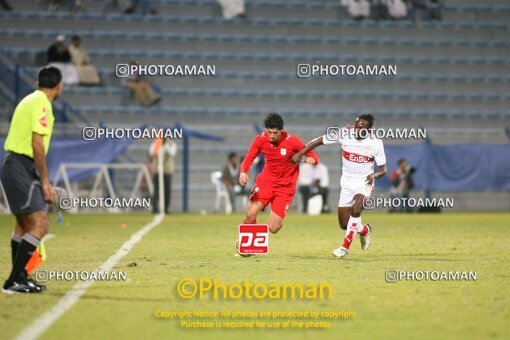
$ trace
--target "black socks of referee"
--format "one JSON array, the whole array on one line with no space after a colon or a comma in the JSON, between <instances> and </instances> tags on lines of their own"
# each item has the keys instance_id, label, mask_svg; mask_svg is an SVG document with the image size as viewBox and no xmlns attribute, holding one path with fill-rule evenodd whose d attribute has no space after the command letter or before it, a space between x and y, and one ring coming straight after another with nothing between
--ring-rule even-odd
<instances>
[{"instance_id":1,"label":"black socks of referee","mask_svg":"<svg viewBox=\"0 0 510 340\"><path fill-rule=\"evenodd\" d=\"M13 233L11 239L11 251L12 265L14 265L15 260L18 248L22 240L22 236Z\"/></svg>"},{"instance_id":2,"label":"black socks of referee","mask_svg":"<svg viewBox=\"0 0 510 340\"><path fill-rule=\"evenodd\" d=\"M13 267L10 275L7 282L11 284L19 279L22 273L24 273L26 265L32 256L37 247L39 246L40 240L30 234L25 233L17 247L17 251L13 263ZM13 244L11 241L11 247Z\"/></svg>"}]
</instances>

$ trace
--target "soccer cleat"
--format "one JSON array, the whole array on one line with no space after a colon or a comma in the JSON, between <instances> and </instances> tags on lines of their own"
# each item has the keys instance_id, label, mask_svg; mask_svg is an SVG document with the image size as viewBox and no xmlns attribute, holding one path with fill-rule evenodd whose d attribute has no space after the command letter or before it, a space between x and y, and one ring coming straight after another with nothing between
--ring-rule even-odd
<instances>
[{"instance_id":1,"label":"soccer cleat","mask_svg":"<svg viewBox=\"0 0 510 340\"><path fill-rule=\"evenodd\" d=\"M29 287L38 292L41 292L47 289L46 285L41 284L34 280L25 270L25 271L21 273L19 278L19 282L23 282L29 286Z\"/></svg>"},{"instance_id":2,"label":"soccer cleat","mask_svg":"<svg viewBox=\"0 0 510 340\"><path fill-rule=\"evenodd\" d=\"M2 289L2 293L8 295L20 294L33 293L37 293L41 292L41 291L31 287L26 282L22 282L20 283L14 282L11 284L6 283Z\"/></svg>"},{"instance_id":3,"label":"soccer cleat","mask_svg":"<svg viewBox=\"0 0 510 340\"><path fill-rule=\"evenodd\" d=\"M27 276L26 280L26 284L30 287L38 292L41 292L47 289L46 285L41 284L32 279L30 276Z\"/></svg>"},{"instance_id":4,"label":"soccer cleat","mask_svg":"<svg viewBox=\"0 0 510 340\"><path fill-rule=\"evenodd\" d=\"M371 224L366 224L368 231L366 235L364 236L360 235L361 246L362 250L366 250L370 247L371 243L370 232L371 234L372 227L369 225Z\"/></svg>"},{"instance_id":5,"label":"soccer cleat","mask_svg":"<svg viewBox=\"0 0 510 340\"><path fill-rule=\"evenodd\" d=\"M335 249L332 253L333 256L338 257L344 257L348 255L349 251L348 249L342 246L339 248Z\"/></svg>"},{"instance_id":6,"label":"soccer cleat","mask_svg":"<svg viewBox=\"0 0 510 340\"><path fill-rule=\"evenodd\" d=\"M237 240L236 242L235 249L237 253L237 255L241 256L242 257L249 257L254 255L252 254L244 254L240 253L239 248L239 241Z\"/></svg>"}]
</instances>

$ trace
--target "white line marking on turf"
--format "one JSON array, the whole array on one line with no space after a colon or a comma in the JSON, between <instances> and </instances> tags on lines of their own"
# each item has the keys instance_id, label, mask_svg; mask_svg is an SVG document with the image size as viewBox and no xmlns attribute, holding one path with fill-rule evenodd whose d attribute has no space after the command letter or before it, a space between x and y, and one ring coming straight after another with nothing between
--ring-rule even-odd
<instances>
[{"instance_id":1,"label":"white line marking on turf","mask_svg":"<svg viewBox=\"0 0 510 340\"><path fill-rule=\"evenodd\" d=\"M71 308L94 282L90 280L88 281L81 281L74 285L73 288L62 297L57 304L43 314L20 333L16 338L20 340L31 339L36 339L42 335L48 328ZM128 254L131 250L142 238L145 235L162 222L165 214L157 214L151 222L138 231L127 241L120 247L118 251L104 262L101 266L96 269L97 272L107 272L121 260L124 256Z\"/></svg>"}]
</instances>

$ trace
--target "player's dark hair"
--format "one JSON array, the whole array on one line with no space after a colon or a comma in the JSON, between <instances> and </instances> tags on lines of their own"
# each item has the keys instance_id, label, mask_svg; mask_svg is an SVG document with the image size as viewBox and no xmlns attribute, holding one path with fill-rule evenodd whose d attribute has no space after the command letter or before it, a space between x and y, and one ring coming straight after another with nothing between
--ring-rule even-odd
<instances>
[{"instance_id":1,"label":"player's dark hair","mask_svg":"<svg viewBox=\"0 0 510 340\"><path fill-rule=\"evenodd\" d=\"M369 125L368 127L371 128L373 127L374 121L374 117L370 114L361 114L357 116L356 120L360 120L361 119L367 121Z\"/></svg>"},{"instance_id":2,"label":"player's dark hair","mask_svg":"<svg viewBox=\"0 0 510 340\"><path fill-rule=\"evenodd\" d=\"M51 66L46 66L48 67L44 67L39 71L38 78L38 87L43 88L47 88L51 89L55 87L60 83L62 79L62 75L60 70L58 68Z\"/></svg>"},{"instance_id":3,"label":"player's dark hair","mask_svg":"<svg viewBox=\"0 0 510 340\"><path fill-rule=\"evenodd\" d=\"M71 38L72 41L77 40L81 41L81 40L80 36L76 35L72 36L72 40Z\"/></svg>"},{"instance_id":4,"label":"player's dark hair","mask_svg":"<svg viewBox=\"0 0 510 340\"><path fill-rule=\"evenodd\" d=\"M406 159L403 158L401 159L397 162L397 165L399 165L407 161L406 160Z\"/></svg>"},{"instance_id":5,"label":"player's dark hair","mask_svg":"<svg viewBox=\"0 0 510 340\"><path fill-rule=\"evenodd\" d=\"M234 152L230 152L228 155L228 159L230 160L235 157L237 157L237 154Z\"/></svg>"},{"instance_id":6,"label":"player's dark hair","mask_svg":"<svg viewBox=\"0 0 510 340\"><path fill-rule=\"evenodd\" d=\"M268 113L265 118L264 121L264 126L266 129L269 128L275 128L279 130L283 130L284 124L284 123L283 119L280 114L276 113Z\"/></svg>"}]
</instances>

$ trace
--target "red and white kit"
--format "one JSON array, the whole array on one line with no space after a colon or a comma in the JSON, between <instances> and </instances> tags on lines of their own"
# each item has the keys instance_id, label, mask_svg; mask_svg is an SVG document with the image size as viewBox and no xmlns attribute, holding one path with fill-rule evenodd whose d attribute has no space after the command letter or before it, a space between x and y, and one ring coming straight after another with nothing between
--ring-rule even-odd
<instances>
[{"instance_id":1,"label":"red and white kit","mask_svg":"<svg viewBox=\"0 0 510 340\"><path fill-rule=\"evenodd\" d=\"M369 186L366 182L367 176L374 172L374 160L378 166L387 164L382 141L374 136L369 136L366 138L359 140L355 138L353 133L354 126L349 126L341 129L338 140L329 140L326 135L322 136L324 145L341 144L342 168L342 173L340 182L341 186L341 192L338 207L350 207L353 203L353 199L356 194L361 194L365 196L371 196L374 188L375 181Z\"/></svg>"}]
</instances>

